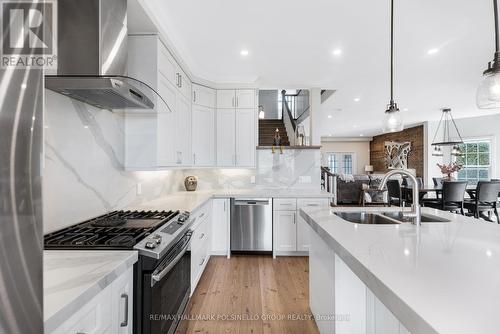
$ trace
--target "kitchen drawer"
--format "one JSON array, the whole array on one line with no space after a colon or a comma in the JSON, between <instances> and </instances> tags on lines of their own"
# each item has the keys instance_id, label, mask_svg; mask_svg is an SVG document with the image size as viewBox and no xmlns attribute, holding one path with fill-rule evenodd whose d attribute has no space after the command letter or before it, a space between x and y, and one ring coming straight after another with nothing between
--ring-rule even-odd
<instances>
[{"instance_id":1,"label":"kitchen drawer","mask_svg":"<svg viewBox=\"0 0 500 334\"><path fill-rule=\"evenodd\" d=\"M298 199L297 200L297 208L300 209L306 207L328 207L329 205L329 199L327 198L300 198Z\"/></svg>"},{"instance_id":2,"label":"kitchen drawer","mask_svg":"<svg viewBox=\"0 0 500 334\"><path fill-rule=\"evenodd\" d=\"M211 205L210 201L209 201L200 208L195 211L191 214L191 219L193 219L193 227L195 227L207 218L210 214L211 209Z\"/></svg>"},{"instance_id":3,"label":"kitchen drawer","mask_svg":"<svg viewBox=\"0 0 500 334\"><path fill-rule=\"evenodd\" d=\"M208 242L208 225L206 220L197 225L198 226L194 229L193 234L191 240L191 250L192 252L197 250L201 247L206 243Z\"/></svg>"},{"instance_id":4,"label":"kitchen drawer","mask_svg":"<svg viewBox=\"0 0 500 334\"><path fill-rule=\"evenodd\" d=\"M209 243L205 242L199 246L201 247L191 251L191 293L193 293L197 285L206 265L209 259L208 249Z\"/></svg>"},{"instance_id":5,"label":"kitchen drawer","mask_svg":"<svg viewBox=\"0 0 500 334\"><path fill-rule=\"evenodd\" d=\"M110 333L112 324L112 302L111 293L112 287L108 286L94 298L77 311L51 334L85 333L94 334Z\"/></svg>"},{"instance_id":6,"label":"kitchen drawer","mask_svg":"<svg viewBox=\"0 0 500 334\"><path fill-rule=\"evenodd\" d=\"M273 210L276 211L281 211L285 210L288 211L292 211L296 210L297 204L297 199L293 198L276 198L278 199L273 199Z\"/></svg>"}]
</instances>

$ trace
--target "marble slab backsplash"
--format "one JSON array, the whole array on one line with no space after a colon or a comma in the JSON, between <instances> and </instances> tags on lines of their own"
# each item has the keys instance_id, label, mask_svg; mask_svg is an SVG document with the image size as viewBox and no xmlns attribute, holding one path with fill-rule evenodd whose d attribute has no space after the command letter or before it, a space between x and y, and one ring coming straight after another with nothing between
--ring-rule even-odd
<instances>
[{"instance_id":1,"label":"marble slab backsplash","mask_svg":"<svg viewBox=\"0 0 500 334\"><path fill-rule=\"evenodd\" d=\"M257 187L261 188L320 189L320 150L285 150L283 154L272 154L270 150L257 150L257 169L225 169L221 168L149 171L125 171L123 167L124 157L124 119L122 114L99 109L63 96L45 89L44 140L43 197L44 234L108 212L161 197L184 189L183 181L186 176L193 175L198 177L198 190L248 188Z\"/></svg>"}]
</instances>

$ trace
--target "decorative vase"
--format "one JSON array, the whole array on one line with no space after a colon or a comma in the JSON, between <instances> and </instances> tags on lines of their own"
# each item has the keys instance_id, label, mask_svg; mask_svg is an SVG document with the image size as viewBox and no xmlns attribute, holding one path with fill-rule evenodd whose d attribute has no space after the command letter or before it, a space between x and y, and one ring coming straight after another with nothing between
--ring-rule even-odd
<instances>
[{"instance_id":1,"label":"decorative vase","mask_svg":"<svg viewBox=\"0 0 500 334\"><path fill-rule=\"evenodd\" d=\"M453 181L456 179L451 175L453 174L443 174L443 181Z\"/></svg>"},{"instance_id":2,"label":"decorative vase","mask_svg":"<svg viewBox=\"0 0 500 334\"><path fill-rule=\"evenodd\" d=\"M197 187L197 178L194 176L189 176L185 178L184 184L187 191L195 191Z\"/></svg>"}]
</instances>

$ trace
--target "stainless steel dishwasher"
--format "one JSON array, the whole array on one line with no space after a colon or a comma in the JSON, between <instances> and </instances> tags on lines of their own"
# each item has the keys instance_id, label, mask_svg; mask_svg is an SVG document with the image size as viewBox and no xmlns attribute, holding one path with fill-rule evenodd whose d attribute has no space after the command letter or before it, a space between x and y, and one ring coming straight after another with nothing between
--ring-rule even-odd
<instances>
[{"instance_id":1,"label":"stainless steel dishwasher","mask_svg":"<svg viewBox=\"0 0 500 334\"><path fill-rule=\"evenodd\" d=\"M258 199L237 199L231 198L231 252L272 252L273 229L272 224L272 200L260 198Z\"/></svg>"}]
</instances>

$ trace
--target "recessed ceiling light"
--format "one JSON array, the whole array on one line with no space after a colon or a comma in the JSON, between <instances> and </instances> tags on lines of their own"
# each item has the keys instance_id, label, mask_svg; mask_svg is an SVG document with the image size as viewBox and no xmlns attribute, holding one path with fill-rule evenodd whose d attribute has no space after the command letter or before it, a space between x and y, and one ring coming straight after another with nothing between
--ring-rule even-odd
<instances>
[{"instance_id":1,"label":"recessed ceiling light","mask_svg":"<svg viewBox=\"0 0 500 334\"><path fill-rule=\"evenodd\" d=\"M245 56L247 56L249 53L249 51L245 49L243 49L240 51L240 55Z\"/></svg>"},{"instance_id":2,"label":"recessed ceiling light","mask_svg":"<svg viewBox=\"0 0 500 334\"><path fill-rule=\"evenodd\" d=\"M365 135L361 134L360 133L360 137L363 137Z\"/></svg>"},{"instance_id":3,"label":"recessed ceiling light","mask_svg":"<svg viewBox=\"0 0 500 334\"><path fill-rule=\"evenodd\" d=\"M27 84L21 84L21 89L26 89L27 88Z\"/></svg>"},{"instance_id":4,"label":"recessed ceiling light","mask_svg":"<svg viewBox=\"0 0 500 334\"><path fill-rule=\"evenodd\" d=\"M404 108L403 111L405 111L405 112L409 110L408 108Z\"/></svg>"},{"instance_id":5,"label":"recessed ceiling light","mask_svg":"<svg viewBox=\"0 0 500 334\"><path fill-rule=\"evenodd\" d=\"M330 138L332 135L333 134L329 134Z\"/></svg>"},{"instance_id":6,"label":"recessed ceiling light","mask_svg":"<svg viewBox=\"0 0 500 334\"><path fill-rule=\"evenodd\" d=\"M328 118L332 118L332 115L328 115Z\"/></svg>"},{"instance_id":7,"label":"recessed ceiling light","mask_svg":"<svg viewBox=\"0 0 500 334\"><path fill-rule=\"evenodd\" d=\"M359 102L361 100L359 99L361 98L358 97L354 98L355 103L356 102Z\"/></svg>"},{"instance_id":8,"label":"recessed ceiling light","mask_svg":"<svg viewBox=\"0 0 500 334\"><path fill-rule=\"evenodd\" d=\"M342 50L340 49L336 49L331 53L335 56L340 56L342 54Z\"/></svg>"},{"instance_id":9,"label":"recessed ceiling light","mask_svg":"<svg viewBox=\"0 0 500 334\"><path fill-rule=\"evenodd\" d=\"M439 49L437 48L432 48L428 50L427 53L428 55L432 55L438 53L439 51Z\"/></svg>"}]
</instances>

